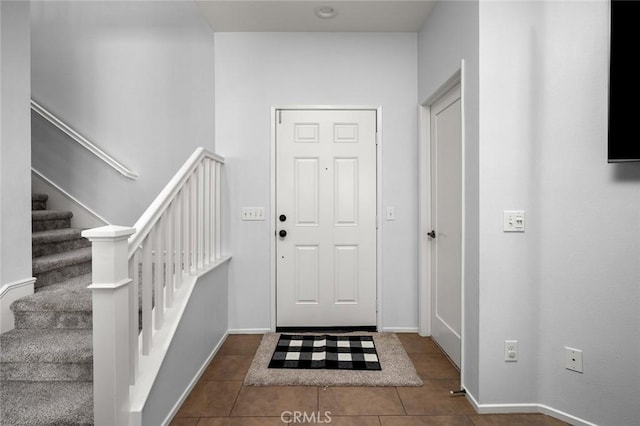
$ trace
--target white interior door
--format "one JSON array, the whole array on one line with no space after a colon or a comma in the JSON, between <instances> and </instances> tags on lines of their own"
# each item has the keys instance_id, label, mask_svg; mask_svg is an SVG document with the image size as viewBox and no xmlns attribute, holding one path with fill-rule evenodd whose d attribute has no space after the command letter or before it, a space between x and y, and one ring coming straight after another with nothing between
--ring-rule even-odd
<instances>
[{"instance_id":1,"label":"white interior door","mask_svg":"<svg viewBox=\"0 0 640 426\"><path fill-rule=\"evenodd\" d=\"M278 327L376 326L376 110L279 110L276 119L276 257L276 322Z\"/></svg>"},{"instance_id":2,"label":"white interior door","mask_svg":"<svg viewBox=\"0 0 640 426\"><path fill-rule=\"evenodd\" d=\"M432 303L431 310L432 336L458 367L460 367L461 341L462 287L462 133L460 87L458 84L431 106L431 196L432 204L431 209L432 225L431 242L432 246L431 271L431 299Z\"/></svg>"}]
</instances>

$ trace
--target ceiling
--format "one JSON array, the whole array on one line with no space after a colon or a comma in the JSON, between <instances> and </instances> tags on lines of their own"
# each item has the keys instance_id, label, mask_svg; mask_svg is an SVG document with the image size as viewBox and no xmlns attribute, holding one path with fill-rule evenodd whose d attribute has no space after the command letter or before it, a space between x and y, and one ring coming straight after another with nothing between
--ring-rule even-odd
<instances>
[{"instance_id":1,"label":"ceiling","mask_svg":"<svg viewBox=\"0 0 640 426\"><path fill-rule=\"evenodd\" d=\"M416 32L420 30L436 1L432 0L330 0L324 1L308 0L197 0L199 5L212 28L217 32ZM321 19L315 15L316 8L326 6L333 7L339 13L333 19Z\"/></svg>"}]
</instances>

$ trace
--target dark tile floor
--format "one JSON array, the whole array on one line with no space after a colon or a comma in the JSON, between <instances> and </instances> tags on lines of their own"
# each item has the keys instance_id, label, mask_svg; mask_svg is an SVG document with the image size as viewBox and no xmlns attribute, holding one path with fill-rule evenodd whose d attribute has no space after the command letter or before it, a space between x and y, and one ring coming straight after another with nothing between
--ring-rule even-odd
<instances>
[{"instance_id":1,"label":"dark tile floor","mask_svg":"<svg viewBox=\"0 0 640 426\"><path fill-rule=\"evenodd\" d=\"M185 402L172 422L171 426L257 426L282 425L286 423L322 423L340 426L401 426L422 425L463 426L562 425L567 424L550 417L538 414L478 415L464 397L450 397L448 392L459 388L459 373L431 339L421 337L416 334L397 334L424 382L424 387L303 387L299 386L277 387L244 386L243 381L261 339L262 335L230 335ZM309 417L290 418L285 414L296 411L305 413Z\"/></svg>"}]
</instances>

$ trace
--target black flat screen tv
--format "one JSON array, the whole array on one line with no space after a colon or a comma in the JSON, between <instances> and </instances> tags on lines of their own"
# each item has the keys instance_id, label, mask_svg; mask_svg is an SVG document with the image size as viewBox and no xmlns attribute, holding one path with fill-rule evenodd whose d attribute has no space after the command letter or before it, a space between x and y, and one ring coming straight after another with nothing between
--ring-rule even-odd
<instances>
[{"instance_id":1,"label":"black flat screen tv","mask_svg":"<svg viewBox=\"0 0 640 426\"><path fill-rule=\"evenodd\" d=\"M611 0L611 23L609 99L608 144L608 163L627 162L640 162L640 96L640 66L638 62L638 44L640 40L640 1L618 0Z\"/></svg>"}]
</instances>

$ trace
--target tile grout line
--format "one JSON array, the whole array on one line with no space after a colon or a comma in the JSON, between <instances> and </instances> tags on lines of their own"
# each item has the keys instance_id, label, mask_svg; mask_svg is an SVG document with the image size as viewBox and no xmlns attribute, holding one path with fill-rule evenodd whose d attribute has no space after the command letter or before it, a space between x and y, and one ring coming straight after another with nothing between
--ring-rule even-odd
<instances>
[{"instance_id":1,"label":"tile grout line","mask_svg":"<svg viewBox=\"0 0 640 426\"><path fill-rule=\"evenodd\" d=\"M406 415L407 417L408 413L403 400L398 390L398 387L394 387L396 394L401 403L404 413L405 417Z\"/></svg>"}]
</instances>

